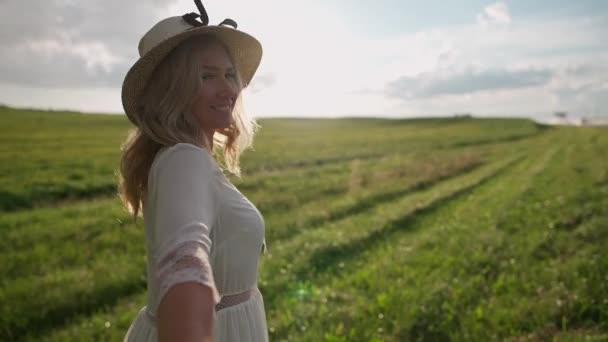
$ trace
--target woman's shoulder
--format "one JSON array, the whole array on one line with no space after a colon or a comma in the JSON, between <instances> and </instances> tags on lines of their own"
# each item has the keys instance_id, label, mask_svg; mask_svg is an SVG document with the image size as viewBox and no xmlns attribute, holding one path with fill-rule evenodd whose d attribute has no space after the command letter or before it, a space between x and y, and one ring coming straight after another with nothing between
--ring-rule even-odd
<instances>
[{"instance_id":1,"label":"woman's shoulder","mask_svg":"<svg viewBox=\"0 0 608 342\"><path fill-rule=\"evenodd\" d=\"M177 144L162 147L159 151L159 154L165 154L165 155L173 153L194 154L198 153L203 154L206 156L211 157L211 155L208 150L199 146L195 145L191 143L175 143Z\"/></svg>"},{"instance_id":2,"label":"woman's shoulder","mask_svg":"<svg viewBox=\"0 0 608 342\"><path fill-rule=\"evenodd\" d=\"M205 170L220 171L213 157L208 150L190 143L179 143L161 148L157 153L153 162L151 169L155 170L167 167L190 167L194 169Z\"/></svg>"}]
</instances>

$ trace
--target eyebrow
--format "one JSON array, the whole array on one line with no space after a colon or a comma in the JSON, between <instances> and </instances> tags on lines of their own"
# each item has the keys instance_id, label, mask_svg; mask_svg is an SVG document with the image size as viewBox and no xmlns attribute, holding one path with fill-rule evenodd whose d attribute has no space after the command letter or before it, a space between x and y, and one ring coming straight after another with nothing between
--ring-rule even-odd
<instances>
[{"instance_id":1,"label":"eyebrow","mask_svg":"<svg viewBox=\"0 0 608 342\"><path fill-rule=\"evenodd\" d=\"M217 70L221 70L223 69L215 66L206 65L201 66L205 69ZM233 67L230 67L225 69L225 70L229 71L233 71L236 69Z\"/></svg>"}]
</instances>

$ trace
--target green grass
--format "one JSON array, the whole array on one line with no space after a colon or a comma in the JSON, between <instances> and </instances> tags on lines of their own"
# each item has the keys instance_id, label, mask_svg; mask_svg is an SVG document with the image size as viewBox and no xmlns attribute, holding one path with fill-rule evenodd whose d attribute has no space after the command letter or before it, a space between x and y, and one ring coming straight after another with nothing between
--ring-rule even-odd
<instances>
[{"instance_id":1,"label":"green grass","mask_svg":"<svg viewBox=\"0 0 608 342\"><path fill-rule=\"evenodd\" d=\"M243 159L243 179L231 179L260 210L265 217L268 252L260 258L260 288L265 300L271 341L369 341L608 340L608 240L608 132L603 128L545 127L523 119L478 119L456 118L401 120L361 119L322 120L284 119L262 120L254 151L247 152ZM141 221L135 225L117 200L115 172L121 143L130 127L125 117L36 111L1 108L0 113L0 262L0 340L64 341L121 340L135 315L145 303L145 245Z\"/></svg>"},{"instance_id":2,"label":"green grass","mask_svg":"<svg viewBox=\"0 0 608 342\"><path fill-rule=\"evenodd\" d=\"M131 127L124 117L105 115L90 115L75 113L43 112L19 110L3 107L0 111L0 165L7 165L0 169L0 210L6 211L46 206L57 202L108 196L115 193L116 178L115 174L120 155L120 147ZM471 120L453 119L438 125L439 120L417 121L411 124L396 124L387 120L373 120L354 119L350 120L260 120L262 128L260 138L256 140L255 149L243 156L244 173L248 175L255 173L349 162L358 159L363 160L376 159L389 154L427 150L431 148L447 148L455 146L493 143L532 136L544 130L539 126L526 120L509 122L510 130L503 130L505 120L490 120L478 122ZM290 153L286 153L282 146L290 145ZM441 135L441 140L432 138Z\"/></svg>"}]
</instances>

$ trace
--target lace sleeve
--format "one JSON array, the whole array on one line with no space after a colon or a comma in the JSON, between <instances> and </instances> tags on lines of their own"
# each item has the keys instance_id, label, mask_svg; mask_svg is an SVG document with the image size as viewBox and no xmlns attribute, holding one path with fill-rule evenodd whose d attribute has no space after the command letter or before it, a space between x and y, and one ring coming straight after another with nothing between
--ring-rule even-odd
<instances>
[{"instance_id":1,"label":"lace sleeve","mask_svg":"<svg viewBox=\"0 0 608 342\"><path fill-rule=\"evenodd\" d=\"M208 251L206 246L196 241L185 241L177 246L166 254L157 264L156 271L156 278L159 285L159 302L172 286L184 282L193 281L212 288L215 305L220 301L220 297L215 285L211 268L208 257Z\"/></svg>"}]
</instances>

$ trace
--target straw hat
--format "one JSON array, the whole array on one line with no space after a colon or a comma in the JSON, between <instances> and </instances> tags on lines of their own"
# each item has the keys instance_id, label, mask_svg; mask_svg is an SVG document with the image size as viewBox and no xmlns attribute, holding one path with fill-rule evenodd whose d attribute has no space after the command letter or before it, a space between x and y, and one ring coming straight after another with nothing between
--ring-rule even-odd
<instances>
[{"instance_id":1,"label":"straw hat","mask_svg":"<svg viewBox=\"0 0 608 342\"><path fill-rule=\"evenodd\" d=\"M124 110L131 122L137 126L139 120L136 113L140 110L140 98L149 78L159 63L176 47L186 39L194 36L211 34L224 43L233 59L236 67L240 72L245 87L250 83L260 63L262 55L262 48L260 42L252 36L236 29L237 25L232 19L226 19L218 25L208 25L209 20L206 12L200 0L194 0L201 14L191 13L180 16L170 17L162 20L152 27L141 39L138 47L140 57L127 73L122 88L122 101ZM201 21L196 21L200 17Z\"/></svg>"}]
</instances>

